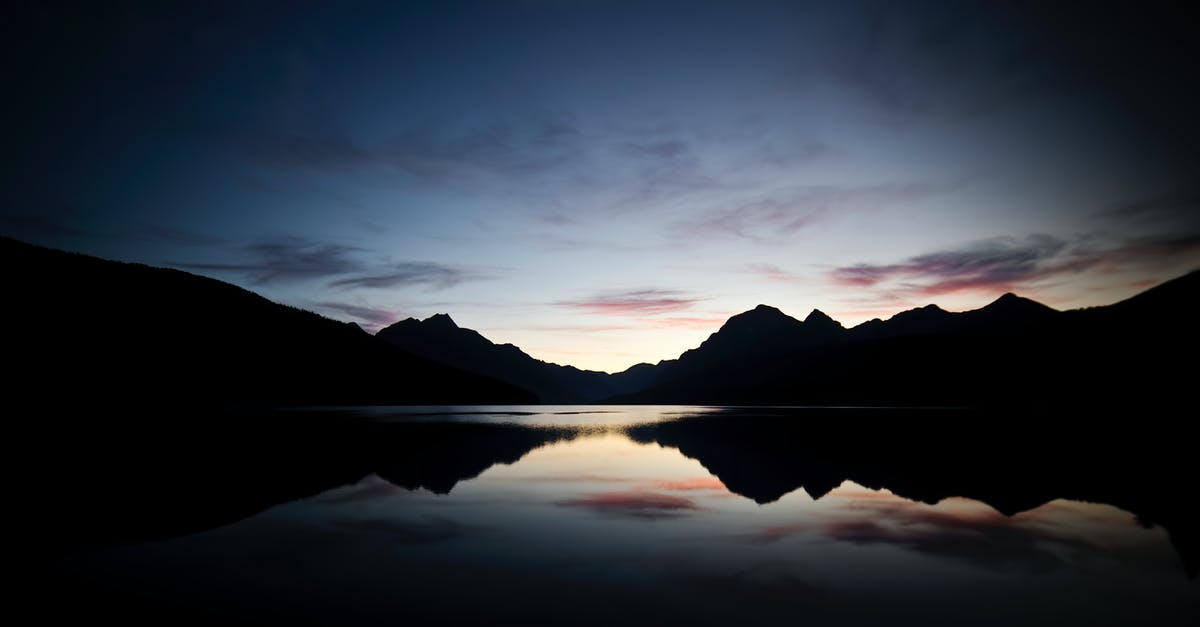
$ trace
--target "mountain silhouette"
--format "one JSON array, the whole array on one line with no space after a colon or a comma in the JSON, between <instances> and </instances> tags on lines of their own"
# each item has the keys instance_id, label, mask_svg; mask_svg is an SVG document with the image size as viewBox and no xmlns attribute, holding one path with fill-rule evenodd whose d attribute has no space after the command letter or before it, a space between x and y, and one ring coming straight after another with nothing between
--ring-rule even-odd
<instances>
[{"instance_id":1,"label":"mountain silhouette","mask_svg":"<svg viewBox=\"0 0 1200 627\"><path fill-rule=\"evenodd\" d=\"M408 489L423 488L437 494L448 494L458 482L477 477L493 465L515 463L531 451L554 442L573 438L577 434L571 431L541 428L535 429L508 424L457 423L449 422L423 422L399 425L383 425L372 427L376 436L369 446L374 472L392 484Z\"/></svg>"},{"instance_id":2,"label":"mountain silhouette","mask_svg":"<svg viewBox=\"0 0 1200 627\"><path fill-rule=\"evenodd\" d=\"M43 552L57 553L110 544L134 543L181 536L233 523L273 506L360 482L373 474L398 487L448 494L458 482L471 479L496 464L511 464L538 447L576 436L575 432L501 424L448 422L373 422L354 419L344 411L324 410L241 417L213 415L183 423L125 423L120 416L82 422L66 430L45 430L32 442L38 462L37 476L16 486L14 499L30 513L18 526ZM64 499L60 486L85 485ZM88 513L82 525L80 512Z\"/></svg>"},{"instance_id":3,"label":"mountain silhouette","mask_svg":"<svg viewBox=\"0 0 1200 627\"><path fill-rule=\"evenodd\" d=\"M677 360L660 364L649 388L610 399L616 402L745 405L888 405L1061 407L1070 405L1177 406L1188 401L1188 373L1166 357L1168 350L1191 356L1200 347L1197 326L1186 317L1196 310L1200 270L1113 305L1063 312L1009 293L980 309L955 314L931 305L845 329L817 310L801 322L765 305L735 316L696 349L687 351Z\"/></svg>"},{"instance_id":4,"label":"mountain silhouette","mask_svg":"<svg viewBox=\"0 0 1200 627\"><path fill-rule=\"evenodd\" d=\"M6 269L8 301L0 334L5 347L10 402L33 408L79 406L90 412L98 405L114 407L127 414L139 411L163 417L186 412L286 404L533 403L535 395L509 384L433 362L390 346L351 324L334 321L314 313L275 303L231 284L175 270L111 261L34 246L0 237L0 259Z\"/></svg>"},{"instance_id":5,"label":"mountain silhouette","mask_svg":"<svg viewBox=\"0 0 1200 627\"><path fill-rule=\"evenodd\" d=\"M734 316L696 348L657 364L638 364L616 375L538 361L511 344L497 345L473 330L461 328L446 314L400 321L371 336L356 326L276 303L227 283L174 270L114 262L0 239L0 257L9 269L11 306L6 308L3 330L15 402L32 407L47 402L90 408L98 403L154 414L169 406L172 412L304 404L573 403L596 402L765 405L831 405L1063 407L1077 405L1178 407L1190 401L1189 369L1176 366L1174 356L1193 356L1200 347L1194 316L1200 291L1199 270L1112 305L1063 312L1009 293L980 309L952 314L932 304L848 329L817 309L800 321L766 304Z\"/></svg>"},{"instance_id":6,"label":"mountain silhouette","mask_svg":"<svg viewBox=\"0 0 1200 627\"><path fill-rule=\"evenodd\" d=\"M490 376L533 391L545 402L569 403L590 402L770 405L775 404L818 404L1013 406L1029 407L1122 404L1174 405L1187 399L1184 373L1161 357L1166 346L1195 351L1198 347L1196 326L1186 317L1196 310L1200 272L1193 272L1114 305L1063 312L1008 292L980 309L952 313L932 304L899 313L886 320L875 319L848 329L816 308L802 322L767 304L733 316L697 347L657 364L640 364L615 375L550 364L533 358L511 344L497 345L472 330L459 328L446 314L401 321L379 332L377 336L402 349L464 370Z\"/></svg>"},{"instance_id":7,"label":"mountain silhouette","mask_svg":"<svg viewBox=\"0 0 1200 627\"><path fill-rule=\"evenodd\" d=\"M375 336L395 347L440 363L471 372L495 378L532 391L545 403L578 403L597 402L612 396L645 388L650 373L650 364L638 364L616 375L555 364L536 359L511 344L495 344L474 330L461 328L446 314L436 314L424 320L405 319L380 330Z\"/></svg>"},{"instance_id":8,"label":"mountain silhouette","mask_svg":"<svg viewBox=\"0 0 1200 627\"><path fill-rule=\"evenodd\" d=\"M1159 525L1166 529L1190 579L1200 574L1200 508L1189 498L1195 445L1184 441L1164 442L1160 430L1083 430L1072 420L1047 421L1041 416L969 410L889 409L745 409L732 409L632 427L625 433L636 441L675 448L716 476L730 491L761 503L770 503L799 488L817 500L848 480L871 489L886 489L905 499L932 504L950 497L965 497L985 503L1009 517L1059 499L1105 503L1134 514L1143 526ZM970 438L947 440L953 433L972 433Z\"/></svg>"},{"instance_id":9,"label":"mountain silhouette","mask_svg":"<svg viewBox=\"0 0 1200 627\"><path fill-rule=\"evenodd\" d=\"M1161 429L1083 429L1074 421L973 410L740 408L700 414L621 429L633 441L677 449L712 473L731 492L765 505L799 489L818 500L847 481L926 504L952 497L970 497L1009 517L1061 498L1107 504L1134 514L1141 525L1164 527L1192 579L1200 569L1200 510L1190 497L1195 445L1187 438L1163 439ZM354 420L344 412L326 411L278 414L251 421L213 420L187 425L187 437L181 437L178 423L129 428L98 421L45 438L34 471L16 485L15 498L24 537L46 553L180 536L228 524L273 506L343 486L360 485L332 498L347 500L379 493L361 480L373 474L397 487L445 494L497 464L512 464L539 447L580 436L579 431L517 425L428 420L388 422ZM64 498L62 486L87 485Z\"/></svg>"},{"instance_id":10,"label":"mountain silhouette","mask_svg":"<svg viewBox=\"0 0 1200 627\"><path fill-rule=\"evenodd\" d=\"M859 340L991 330L1041 324L1052 320L1059 312L1045 305L1007 292L991 303L979 309L956 313L946 311L934 304L898 313L887 320L873 319L851 329L850 336Z\"/></svg>"}]
</instances>

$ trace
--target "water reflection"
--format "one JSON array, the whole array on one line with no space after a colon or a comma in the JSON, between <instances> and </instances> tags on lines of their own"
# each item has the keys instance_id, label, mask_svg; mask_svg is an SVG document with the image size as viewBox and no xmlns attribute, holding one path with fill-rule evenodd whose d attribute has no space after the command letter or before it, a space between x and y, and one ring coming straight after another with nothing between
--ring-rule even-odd
<instances>
[{"instance_id":1,"label":"water reflection","mask_svg":"<svg viewBox=\"0 0 1200 627\"><path fill-rule=\"evenodd\" d=\"M305 439L290 432L285 454L258 466L235 455L222 460L235 473L205 472L208 481L229 489L220 521L249 515L307 490L309 495L230 525L168 541L75 552L54 562L55 584L76 591L102 589L106 599L152 599L172 611L201 608L219 618L269 622L362 623L644 623L771 623L798 618L839 624L920 623L1195 624L1200 604L1194 577L1194 508L1178 491L1183 480L1160 474L1169 465L1080 470L1084 462L1060 456L998 465L1009 443L1001 436L988 447L929 454L942 446L896 435L912 428L915 415L845 413L773 412L713 411L682 418L567 425L550 418L433 418L357 422ZM846 437L846 422L871 421L872 439ZM276 448L283 433L272 430Z\"/></svg>"}]
</instances>

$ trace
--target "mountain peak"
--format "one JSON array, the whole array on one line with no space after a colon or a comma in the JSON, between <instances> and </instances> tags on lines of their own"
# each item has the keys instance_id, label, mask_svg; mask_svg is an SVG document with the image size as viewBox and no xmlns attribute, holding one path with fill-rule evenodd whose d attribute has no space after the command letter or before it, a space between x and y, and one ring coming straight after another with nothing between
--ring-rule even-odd
<instances>
[{"instance_id":1,"label":"mountain peak","mask_svg":"<svg viewBox=\"0 0 1200 627\"><path fill-rule=\"evenodd\" d=\"M794 323L798 322L777 308L763 304L760 304L753 309L737 314L731 317L726 321L725 326L732 324L737 325L749 324L776 323L782 321Z\"/></svg>"},{"instance_id":2,"label":"mountain peak","mask_svg":"<svg viewBox=\"0 0 1200 627\"><path fill-rule=\"evenodd\" d=\"M427 325L446 328L458 328L458 326L447 313L438 313L426 318L423 322Z\"/></svg>"},{"instance_id":3,"label":"mountain peak","mask_svg":"<svg viewBox=\"0 0 1200 627\"><path fill-rule=\"evenodd\" d=\"M842 325L820 310L814 308L803 321L807 324L815 324L823 326L835 325L840 327Z\"/></svg>"},{"instance_id":4,"label":"mountain peak","mask_svg":"<svg viewBox=\"0 0 1200 627\"><path fill-rule=\"evenodd\" d=\"M726 340L731 340L734 336L744 339L746 334L757 336L766 333L772 333L782 328L788 328L800 325L799 321L791 317L774 307L760 304L753 309L735 315L729 318L714 336L720 336Z\"/></svg>"},{"instance_id":5,"label":"mountain peak","mask_svg":"<svg viewBox=\"0 0 1200 627\"><path fill-rule=\"evenodd\" d=\"M1033 300L1019 296L1011 292L1007 292L981 309L992 311L998 310L1005 311L1023 310L1034 311L1054 311L1053 309L1043 304Z\"/></svg>"}]
</instances>

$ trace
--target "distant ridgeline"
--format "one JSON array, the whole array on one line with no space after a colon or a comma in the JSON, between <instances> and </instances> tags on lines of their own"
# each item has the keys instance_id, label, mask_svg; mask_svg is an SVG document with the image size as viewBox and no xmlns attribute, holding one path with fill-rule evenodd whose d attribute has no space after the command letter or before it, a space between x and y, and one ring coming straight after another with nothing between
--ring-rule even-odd
<instances>
[{"instance_id":1,"label":"distant ridgeline","mask_svg":"<svg viewBox=\"0 0 1200 627\"><path fill-rule=\"evenodd\" d=\"M421 321L409 318L378 331L377 337L407 351L469 371L498 378L534 391L544 402L591 402L747 405L951 405L1000 407L1159 406L1182 403L1196 376L1198 294L1200 290L1200 271L1195 271L1114 305L1063 312L1009 293L981 309L954 314L932 305L899 313L886 320L875 319L848 329L816 309L801 322L766 304L734 316L697 348L657 364L639 364L613 375L542 362L510 344L496 345L473 330L459 328L445 313Z\"/></svg>"},{"instance_id":2,"label":"distant ridgeline","mask_svg":"<svg viewBox=\"0 0 1200 627\"><path fill-rule=\"evenodd\" d=\"M111 261L34 246L0 237L0 254L5 274L6 301L3 330L6 400L19 406L124 409L135 415L153 412L169 419L174 414L289 404L515 403L536 401L535 395L519 387L415 356L384 343L351 324L334 321L314 313L276 303L230 284L180 271Z\"/></svg>"},{"instance_id":3,"label":"distant ridgeline","mask_svg":"<svg viewBox=\"0 0 1200 627\"><path fill-rule=\"evenodd\" d=\"M596 402L769 405L954 405L999 407L1176 406L1188 400L1196 372L1199 270L1109 306L1062 312L1008 293L980 309L955 314L931 305L847 329L816 309L801 322L765 304L734 316L698 347L673 360L637 365L614 375L539 361L510 344L496 345L475 331L460 328L445 314L396 322L373 337L354 325L272 302L230 284L180 271L102 260L0 238L8 292L3 325L8 394L23 403L144 406L170 411L193 407L331 404L591 403Z\"/></svg>"}]
</instances>

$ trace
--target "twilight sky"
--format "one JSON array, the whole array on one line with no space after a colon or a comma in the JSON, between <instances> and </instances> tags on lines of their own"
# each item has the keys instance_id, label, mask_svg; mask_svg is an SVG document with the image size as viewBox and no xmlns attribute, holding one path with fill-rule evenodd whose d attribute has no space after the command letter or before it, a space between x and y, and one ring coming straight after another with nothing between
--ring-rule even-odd
<instances>
[{"instance_id":1,"label":"twilight sky","mask_svg":"<svg viewBox=\"0 0 1200 627\"><path fill-rule=\"evenodd\" d=\"M1196 45L1183 14L1152 2L1095 2L1048 10L1042 2L629 2L594 0L498 0L490 2L103 3L103 8L32 2L5 25L6 131L0 233L31 242L123 260L170 266L230 281L271 298L375 329L402 318L448 311L458 323L547 360L610 371L674 356L697 344L733 314L766 302L802 319L815 306L848 325L932 302L952 310L978 307L1011 290L1060 308L1105 304L1200 266L1200 108Z\"/></svg>"}]
</instances>

